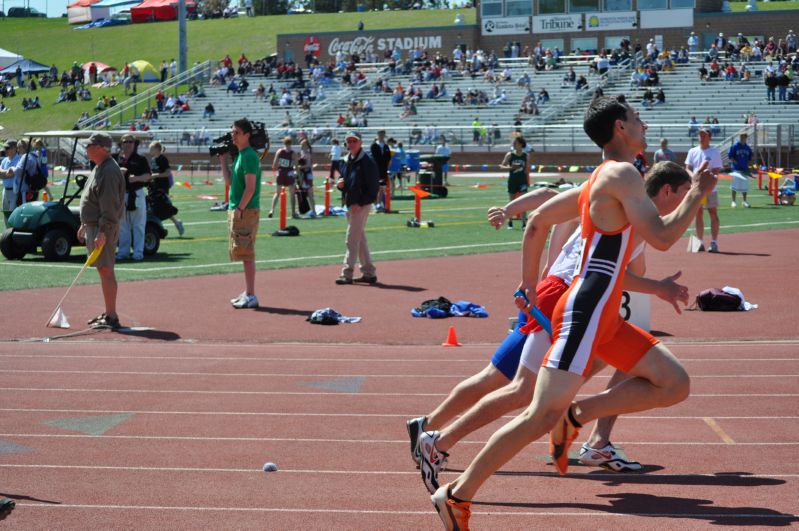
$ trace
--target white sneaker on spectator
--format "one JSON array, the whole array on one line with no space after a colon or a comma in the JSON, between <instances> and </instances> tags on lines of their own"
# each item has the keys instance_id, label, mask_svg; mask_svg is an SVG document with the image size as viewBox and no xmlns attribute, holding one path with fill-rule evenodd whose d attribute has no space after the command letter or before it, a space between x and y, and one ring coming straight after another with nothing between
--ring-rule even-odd
<instances>
[{"instance_id":1,"label":"white sneaker on spectator","mask_svg":"<svg viewBox=\"0 0 799 531\"><path fill-rule=\"evenodd\" d=\"M257 308L259 305L256 295L249 295L245 294L244 296L232 304L234 308L240 309L251 308Z\"/></svg>"},{"instance_id":2,"label":"white sneaker on spectator","mask_svg":"<svg viewBox=\"0 0 799 531\"><path fill-rule=\"evenodd\" d=\"M750 208L751 205L746 201L743 201L743 207L746 208Z\"/></svg>"},{"instance_id":3,"label":"white sneaker on spectator","mask_svg":"<svg viewBox=\"0 0 799 531\"><path fill-rule=\"evenodd\" d=\"M732 201L731 204L731 208L736 208L737 206L736 202L734 201Z\"/></svg>"}]
</instances>

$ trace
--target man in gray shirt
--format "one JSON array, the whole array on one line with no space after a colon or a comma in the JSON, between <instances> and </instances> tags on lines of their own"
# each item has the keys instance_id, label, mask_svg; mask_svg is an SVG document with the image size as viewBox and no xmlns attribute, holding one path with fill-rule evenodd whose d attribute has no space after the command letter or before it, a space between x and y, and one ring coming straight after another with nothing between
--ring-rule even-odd
<instances>
[{"instance_id":1,"label":"man in gray shirt","mask_svg":"<svg viewBox=\"0 0 799 531\"><path fill-rule=\"evenodd\" d=\"M88 157L95 165L83 189L80 204L81 225L77 233L78 240L86 242L87 252L91 253L97 246L103 248L94 264L99 274L105 306L105 312L90 320L91 327L118 329L120 325L116 309L117 283L114 272L114 266L120 221L124 213L125 179L119 166L111 155L112 139L107 133L96 133L90 136L86 149Z\"/></svg>"}]
</instances>

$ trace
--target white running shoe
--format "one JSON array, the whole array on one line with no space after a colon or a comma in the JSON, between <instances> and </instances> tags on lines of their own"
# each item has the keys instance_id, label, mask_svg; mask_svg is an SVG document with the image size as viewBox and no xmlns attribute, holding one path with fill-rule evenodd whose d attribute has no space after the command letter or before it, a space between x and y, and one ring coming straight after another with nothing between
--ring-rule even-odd
<instances>
[{"instance_id":1,"label":"white running shoe","mask_svg":"<svg viewBox=\"0 0 799 531\"><path fill-rule=\"evenodd\" d=\"M743 207L746 208L750 208L751 205L746 201L743 201Z\"/></svg>"},{"instance_id":2,"label":"white running shoe","mask_svg":"<svg viewBox=\"0 0 799 531\"><path fill-rule=\"evenodd\" d=\"M407 420L406 425L410 441L410 452L413 460L417 467L420 467L420 463L421 457L419 447L419 439L422 432L423 434L426 421L426 417L423 416Z\"/></svg>"},{"instance_id":3,"label":"white running shoe","mask_svg":"<svg viewBox=\"0 0 799 531\"><path fill-rule=\"evenodd\" d=\"M448 456L446 452L440 451L436 448L435 444L440 435L437 430L432 432L422 432L419 439L420 465L422 479L428 491L433 494L439 489L438 476L439 472L445 468Z\"/></svg>"},{"instance_id":4,"label":"white running shoe","mask_svg":"<svg viewBox=\"0 0 799 531\"><path fill-rule=\"evenodd\" d=\"M580 449L579 454L579 463L590 466L598 466L616 472L634 472L641 471L644 467L638 462L625 459L615 448L611 442L602 448L598 449L590 447L586 442Z\"/></svg>"},{"instance_id":5,"label":"white running shoe","mask_svg":"<svg viewBox=\"0 0 799 531\"><path fill-rule=\"evenodd\" d=\"M736 202L734 201L732 201L731 204L731 208L736 208L737 206Z\"/></svg>"},{"instance_id":6,"label":"white running shoe","mask_svg":"<svg viewBox=\"0 0 799 531\"><path fill-rule=\"evenodd\" d=\"M233 305L234 305L242 298L247 296L247 294L246 290L244 291L234 298L230 299L230 303Z\"/></svg>"},{"instance_id":7,"label":"white running shoe","mask_svg":"<svg viewBox=\"0 0 799 531\"><path fill-rule=\"evenodd\" d=\"M245 294L245 295L232 304L234 308L240 309L251 308L258 308L259 304L256 295L249 295Z\"/></svg>"}]
</instances>

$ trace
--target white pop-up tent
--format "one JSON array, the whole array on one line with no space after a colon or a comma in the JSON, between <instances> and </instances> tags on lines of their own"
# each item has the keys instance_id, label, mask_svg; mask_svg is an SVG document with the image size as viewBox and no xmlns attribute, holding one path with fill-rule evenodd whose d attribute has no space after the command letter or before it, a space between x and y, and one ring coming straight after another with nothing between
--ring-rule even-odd
<instances>
[{"instance_id":1,"label":"white pop-up tent","mask_svg":"<svg viewBox=\"0 0 799 531\"><path fill-rule=\"evenodd\" d=\"M3 69L23 58L17 54L0 48L0 70Z\"/></svg>"}]
</instances>

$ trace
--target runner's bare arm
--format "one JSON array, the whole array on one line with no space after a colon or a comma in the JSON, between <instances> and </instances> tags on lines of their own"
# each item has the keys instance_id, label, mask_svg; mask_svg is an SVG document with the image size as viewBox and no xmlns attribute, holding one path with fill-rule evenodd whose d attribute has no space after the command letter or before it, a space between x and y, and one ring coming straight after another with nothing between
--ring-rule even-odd
<instances>
[{"instance_id":1,"label":"runner's bare arm","mask_svg":"<svg viewBox=\"0 0 799 531\"><path fill-rule=\"evenodd\" d=\"M640 276L630 272L629 268L625 275L623 287L627 291L652 294L671 304L677 313L681 315L681 310L677 303L681 301L684 305L688 305L689 295L687 287L675 282L681 275L681 270L674 274L661 280L657 280Z\"/></svg>"},{"instance_id":2,"label":"runner's bare arm","mask_svg":"<svg viewBox=\"0 0 799 531\"><path fill-rule=\"evenodd\" d=\"M522 244L522 279L519 289L526 291L530 304L525 306L523 299L517 297L517 306L528 308L535 303L535 287L539 279L539 266L547 236L552 225L568 221L579 215L578 198L581 189L572 189L557 196L546 202L531 214L525 232Z\"/></svg>"},{"instance_id":3,"label":"runner's bare arm","mask_svg":"<svg viewBox=\"0 0 799 531\"><path fill-rule=\"evenodd\" d=\"M602 192L621 203L626 218L646 242L659 250L667 250L679 239L694 220L702 199L712 189L717 179L711 172L707 171L707 162L703 162L702 166L695 171L691 189L676 210L668 215L660 217L652 200L646 195L643 181L634 166L626 163L616 164L607 169L606 186L602 186ZM603 210L611 212L604 224L596 221L604 215L595 215L593 196L592 190L592 206L591 215L597 225L606 230L617 230L624 224L621 219L615 228L608 226L609 218L611 226L614 222L611 208Z\"/></svg>"},{"instance_id":4,"label":"runner's bare arm","mask_svg":"<svg viewBox=\"0 0 799 531\"><path fill-rule=\"evenodd\" d=\"M491 207L488 211L488 219L490 224L496 228L501 228L505 221L523 212L535 210L548 200L556 196L557 192L547 188L541 188L527 193L519 197L508 203L503 207Z\"/></svg>"}]
</instances>

